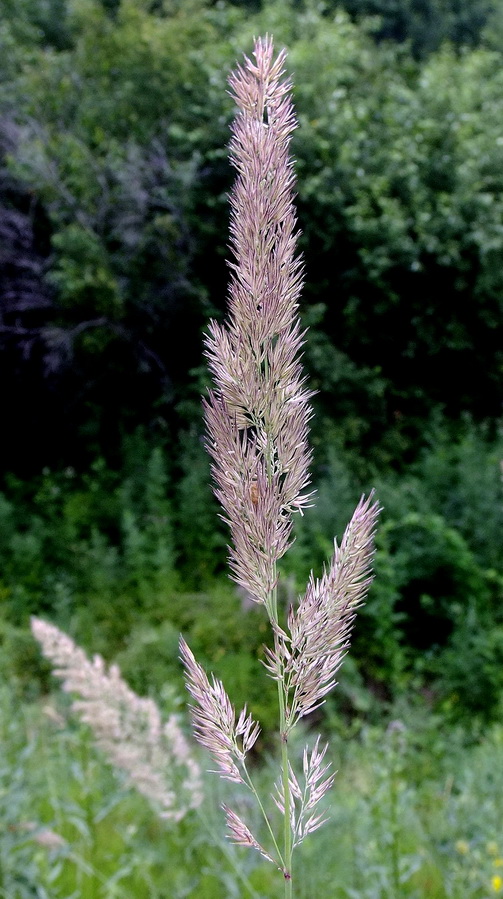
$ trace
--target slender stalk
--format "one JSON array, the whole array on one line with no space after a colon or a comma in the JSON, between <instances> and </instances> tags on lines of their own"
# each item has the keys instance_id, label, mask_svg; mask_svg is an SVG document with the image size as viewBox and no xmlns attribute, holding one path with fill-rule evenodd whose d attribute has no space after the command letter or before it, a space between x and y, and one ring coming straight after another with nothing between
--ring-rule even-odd
<instances>
[{"instance_id":1,"label":"slender stalk","mask_svg":"<svg viewBox=\"0 0 503 899\"><path fill-rule=\"evenodd\" d=\"M285 861L282 853L278 845L274 832L271 827L270 822L260 797L254 785L251 777L244 763L243 764L243 768L245 776L245 781L255 798L262 814L280 863L285 869Z\"/></svg>"},{"instance_id":2,"label":"slender stalk","mask_svg":"<svg viewBox=\"0 0 503 899\"><path fill-rule=\"evenodd\" d=\"M263 899L255 889L247 876L240 867L226 843L221 840L215 838L215 829L209 825L207 813L201 810L199 806L196 811L202 827L206 832L210 841L224 854L244 888L248 891L252 899Z\"/></svg>"},{"instance_id":3,"label":"slender stalk","mask_svg":"<svg viewBox=\"0 0 503 899\"><path fill-rule=\"evenodd\" d=\"M390 772L390 830L391 834L390 851L391 870L394 899L398 899L400 892L399 837L398 793L399 787L399 780L400 766L398 744L398 736L393 732L391 736L391 744L392 746Z\"/></svg>"},{"instance_id":4,"label":"slender stalk","mask_svg":"<svg viewBox=\"0 0 503 899\"><path fill-rule=\"evenodd\" d=\"M285 899L290 899L293 895L292 870L292 843L291 818L291 808L289 778L288 737L286 730L285 711L285 706L283 690L283 685L278 682L278 691L280 710L281 759L283 791L284 795L284 864L285 892Z\"/></svg>"},{"instance_id":5,"label":"slender stalk","mask_svg":"<svg viewBox=\"0 0 503 899\"><path fill-rule=\"evenodd\" d=\"M293 896L292 877L292 843L291 820L291 799L289 781L288 734L286 720L286 706L285 685L284 681L278 679L277 683L279 714L279 729L281 744L281 778L283 787L284 803L283 872L285 884L285 899L289 899ZM277 607L277 590L275 587L271 604L275 614L275 623L278 624ZM277 648L278 639L275 631L275 643Z\"/></svg>"},{"instance_id":6,"label":"slender stalk","mask_svg":"<svg viewBox=\"0 0 503 899\"><path fill-rule=\"evenodd\" d=\"M284 827L283 844L284 848L282 862L285 887L285 899L289 899L293 896L292 873L292 842L291 819L291 799L289 781L288 736L286 717L286 693L284 681L278 679L277 683L279 714L279 728L281 744L281 776L284 798ZM270 595L271 623L274 629L274 637L276 649L278 651L278 641L277 632L274 626L279 624L278 618L277 587L275 586ZM273 582L276 583L277 577L277 564L273 561Z\"/></svg>"}]
</instances>

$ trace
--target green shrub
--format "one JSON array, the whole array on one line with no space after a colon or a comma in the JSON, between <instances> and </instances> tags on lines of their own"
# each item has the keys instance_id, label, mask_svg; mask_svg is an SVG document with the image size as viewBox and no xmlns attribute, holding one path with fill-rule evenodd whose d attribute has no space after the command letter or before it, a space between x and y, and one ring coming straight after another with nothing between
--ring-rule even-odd
<instances>
[{"instance_id":1,"label":"green shrub","mask_svg":"<svg viewBox=\"0 0 503 899\"><path fill-rule=\"evenodd\" d=\"M177 460L179 475L175 490L175 528L177 552L183 582L187 590L200 590L205 588L214 578L225 570L226 552L226 537L223 526L219 522L218 507L212 492L209 458L204 448L201 435L196 428L181 434L177 454Z\"/></svg>"}]
</instances>

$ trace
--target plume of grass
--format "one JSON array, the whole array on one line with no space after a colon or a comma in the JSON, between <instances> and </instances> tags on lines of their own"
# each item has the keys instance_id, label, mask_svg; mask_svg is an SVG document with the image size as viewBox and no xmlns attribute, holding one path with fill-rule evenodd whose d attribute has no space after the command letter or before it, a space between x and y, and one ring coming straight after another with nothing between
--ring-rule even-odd
<instances>
[{"instance_id":1,"label":"plume of grass","mask_svg":"<svg viewBox=\"0 0 503 899\"><path fill-rule=\"evenodd\" d=\"M215 490L231 532L230 565L232 576L254 601L264 605L271 624L272 644L267 651L266 669L277 683L282 770L272 798L283 816L283 839L276 836L248 771L246 757L259 735L259 726L245 708L237 715L220 680L209 679L182 638L180 646L192 703L192 718L197 739L212 753L221 776L250 788L263 813L271 844L264 848L233 809L225 808L229 833L233 842L256 849L283 872L285 897L293 896L292 850L325 820L316 808L334 781L318 739L311 753L306 749L300 782L288 761L288 736L297 722L322 704L327 693L335 685L337 672L348 648L356 611L363 602L371 580L374 530L379 509L372 497L362 498L321 579L311 576L305 594L283 622L277 600L277 564L291 544L292 516L310 504L308 424L311 416L310 397L300 363L304 337L297 310L302 283L302 263L296 252L296 226L293 165L288 148L296 122L291 97L291 84L284 76L285 50L275 56L271 38L256 40L253 53L228 79L238 110L232 129L230 157L238 175L231 196L231 272L227 321L222 325L211 321L205 350L214 385L203 405Z\"/></svg>"},{"instance_id":2,"label":"plume of grass","mask_svg":"<svg viewBox=\"0 0 503 899\"><path fill-rule=\"evenodd\" d=\"M64 690L74 696L72 708L82 722L90 727L98 746L113 766L126 773L131 784L153 804L163 818L175 822L180 821L190 809L196 809L203 799L200 768L175 714L163 721L158 707L152 699L140 697L130 689L121 676L119 668L115 665L108 667L98 654L91 661L72 639L52 624L34 617L31 624L33 634L40 644L43 654L53 666L54 674L62 680Z\"/></svg>"}]
</instances>

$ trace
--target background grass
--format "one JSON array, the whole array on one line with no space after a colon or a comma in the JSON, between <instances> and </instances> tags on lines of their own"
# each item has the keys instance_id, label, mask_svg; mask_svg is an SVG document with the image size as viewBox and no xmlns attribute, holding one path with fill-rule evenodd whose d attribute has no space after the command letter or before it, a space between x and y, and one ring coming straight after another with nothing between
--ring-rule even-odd
<instances>
[{"instance_id":1,"label":"background grass","mask_svg":"<svg viewBox=\"0 0 503 899\"><path fill-rule=\"evenodd\" d=\"M1 690L2 761L1 766L0 895L14 899L27 896L90 899L114 897L200 897L206 899L251 895L267 898L277 894L277 873L257 855L232 847L225 841L223 815L218 808L219 801L230 799L260 829L255 811L233 786L221 788L216 778L207 778L205 802L199 814L194 813L175 828L161 821L150 807L114 774L90 743L89 734L67 719L67 709L59 696L25 706L21 715L17 700L8 689ZM315 894L336 897L422 897L476 899L498 894L503 865L501 826L503 811L503 727L497 723L479 733L461 727L447 728L444 721L419 704L393 708L394 718L378 725L355 724L351 735L341 726L330 731L330 757L338 772L335 786L326 804L330 821L299 850L296 865L298 899L311 899ZM256 765L255 774L263 789L269 787L273 773L266 758ZM293 755L301 753L303 733L297 737Z\"/></svg>"}]
</instances>

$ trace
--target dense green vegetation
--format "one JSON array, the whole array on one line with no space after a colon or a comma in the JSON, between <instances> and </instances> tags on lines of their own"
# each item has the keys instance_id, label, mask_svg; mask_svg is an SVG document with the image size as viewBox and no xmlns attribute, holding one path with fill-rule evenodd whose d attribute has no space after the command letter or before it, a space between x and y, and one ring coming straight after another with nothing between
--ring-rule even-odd
<instances>
[{"instance_id":1,"label":"dense green vegetation","mask_svg":"<svg viewBox=\"0 0 503 899\"><path fill-rule=\"evenodd\" d=\"M71 895L84 899L129 899L133 896L178 899L192 895L201 899L263 899L277 894L276 872L257 855L245 854L221 839L218 801L239 802L234 785L217 794L216 780L208 781L208 797L202 809L176 827L158 820L152 810L117 777L113 775L89 744L88 735L69 723L62 705L27 710L21 717L9 691L1 691L0 732L4 748L0 770L0 804L3 825L0 834L0 889L3 895L16 898L65 899ZM483 743L470 745L460 729L442 732L442 721L416 703L413 708L394 708L401 717L384 726L368 725L355 729L351 739L332 733L331 758L339 771L330 822L301 848L296 873L298 896L304 899L323 894L335 899L394 899L420 897L438 899L486 899L501 892L503 857L501 833L502 796L494 776L503 766L503 731L500 723L487 731ZM266 788L272 773L266 765L260 775ZM261 825L258 818L252 822L256 833Z\"/></svg>"},{"instance_id":2,"label":"dense green vegetation","mask_svg":"<svg viewBox=\"0 0 503 899\"><path fill-rule=\"evenodd\" d=\"M436 409L455 422L463 412L492 420L500 414L502 251L502 78L499 52L482 44L470 51L446 44L420 62L412 60L407 45L376 42L372 24L353 24L346 13L312 4L268 3L258 12L199 1L160 5L130 1L107 5L96 0L66 5L27 0L2 22L0 101L4 157L0 186L4 197L5 263L2 376L16 384L4 400L3 417L12 437L1 446L4 466L35 474L43 465L87 467L100 453L116 468L124 434L144 424L153 440L174 440L181 427L199 419L193 370L201 366L200 331L210 313L221 313L225 297L226 192L231 178L225 152L231 104L225 93L225 74L253 34L269 30L289 48L300 126L295 144L299 185L299 211L307 273L304 314L312 329L306 361L318 392L319 421L335 419L341 440L383 465L407 460L417 452L426 421Z\"/></svg>"},{"instance_id":3,"label":"dense green vegetation","mask_svg":"<svg viewBox=\"0 0 503 899\"><path fill-rule=\"evenodd\" d=\"M406 0L215 2L195 0L3 0L0 30L0 365L4 438L0 444L0 664L7 686L3 702L4 784L13 783L0 844L1 889L6 896L124 896L121 877L131 877L138 895L165 896L165 852L181 857L179 895L241 896L234 852L227 868L199 822L171 835L102 770L81 732L42 725L38 698L51 684L27 626L31 613L49 617L89 649L118 660L133 689L162 698L182 689L177 643L181 629L202 661L224 678L234 701L249 704L266 729L275 726L274 688L257 666L267 625L226 579L226 532L213 499L201 433L200 396L207 384L201 349L206 320L224 311L226 290L227 193L232 179L225 148L232 109L225 76L256 34L268 32L288 48L300 127L295 138L299 225L307 275L301 316L309 331L304 364L316 393L313 432L317 502L297 524L296 543L284 563L279 587L285 606L302 588L312 565L319 572L362 490L374 487L384 508L377 546L376 580L337 689L319 723L335 739L340 773L333 824L304 854L306 885L330 840L341 845L341 854L327 874L336 896L486 897L497 891L502 786L501 731L503 686L502 319L503 283L503 8L499 0ZM392 778L410 844L397 846L384 795ZM71 844L39 848L23 828L30 823L60 832ZM72 740L82 760L48 790ZM247 870L255 889L268 895L267 875L256 859ZM196 866L208 880L192 886L182 878ZM109 805L97 801L101 778L111 790ZM12 719L12 703L24 703L26 723ZM398 718L407 728L395 738L387 723ZM97 782L82 793L86 764ZM350 754L344 739L358 735ZM444 744L435 731L449 729Z\"/></svg>"},{"instance_id":4,"label":"dense green vegetation","mask_svg":"<svg viewBox=\"0 0 503 899\"><path fill-rule=\"evenodd\" d=\"M180 465L168 472L163 453L138 437L127 444L124 468L114 473L100 460L83 476L68 468L56 474L47 470L27 484L10 476L7 491L0 495L0 546L3 623L0 638L6 669L24 690L41 675L38 656L25 629L29 614L45 614L74 634L89 649L118 659L133 688L160 692L166 679L181 685L178 657L178 634L181 629L197 652L221 677L231 676L236 702L249 702L263 722L275 726L275 687L255 663L266 637L266 619L226 579L226 534L209 488L209 464L196 435L185 434L180 445ZM464 436L457 443L435 430L416 463L400 474L385 472L372 480L384 509L377 541L376 578L367 606L361 611L351 656L351 666L334 701L341 711L362 711L368 707L364 683L389 699L405 689L427 688L440 708L454 716L474 713L497 718L502 713L503 669L503 630L501 548L503 509L500 497L500 460L503 456L503 440L489 443L483 432L466 423ZM331 448L317 469L318 501L297 523L296 542L284 560L280 586L284 602L292 601L305 583L312 566L318 573L330 553L333 534L340 536L361 491L370 487L353 468L351 456Z\"/></svg>"}]
</instances>

